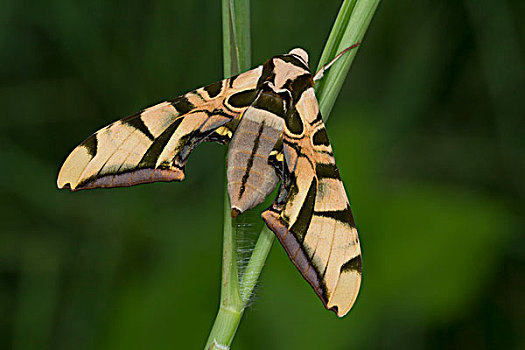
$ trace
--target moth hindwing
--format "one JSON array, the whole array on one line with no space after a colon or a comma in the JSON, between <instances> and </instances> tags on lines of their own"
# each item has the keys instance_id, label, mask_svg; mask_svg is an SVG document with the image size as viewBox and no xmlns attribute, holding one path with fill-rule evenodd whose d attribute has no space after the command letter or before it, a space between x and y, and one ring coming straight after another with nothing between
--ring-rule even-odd
<instances>
[{"instance_id":1,"label":"moth hindwing","mask_svg":"<svg viewBox=\"0 0 525 350\"><path fill-rule=\"evenodd\" d=\"M278 196L270 207L261 215L270 229L275 233L291 260L319 297L327 309L331 309L339 316L344 316L351 308L359 291L361 279L361 254L357 231L348 200L339 174L313 89L313 78L308 66L308 54L303 50L297 48L284 55L275 56L262 65L244 73L204 87L146 109L136 114L115 122L93 134L73 150L64 163L58 175L58 187L74 190L117 187L160 181L180 181L184 179L185 164L192 150L204 141L229 142L227 169L228 187L233 217L260 204L281 181Z\"/></svg>"}]
</instances>

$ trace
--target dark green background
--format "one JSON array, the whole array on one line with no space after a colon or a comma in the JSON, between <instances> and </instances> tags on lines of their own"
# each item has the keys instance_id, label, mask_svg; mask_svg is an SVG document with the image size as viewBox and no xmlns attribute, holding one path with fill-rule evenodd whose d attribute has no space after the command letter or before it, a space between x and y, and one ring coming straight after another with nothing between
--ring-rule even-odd
<instances>
[{"instance_id":1,"label":"dark green background","mask_svg":"<svg viewBox=\"0 0 525 350\"><path fill-rule=\"evenodd\" d=\"M519 0L409 1L384 1L380 6L333 111L327 127L345 185L352 202L362 241L364 274L361 292L354 309L342 320L326 310L276 242L270 254L253 302L246 312L233 345L237 349L524 349L525 281L524 237L525 162L524 79L525 2ZM57 190L55 182L60 165L73 147L95 130L140 109L220 79L222 74L220 1L27 1L3 0L0 9L0 100L2 118L0 139L1 287L1 349L198 349L203 347L217 309L220 283L224 147L213 144L201 145L189 160L185 182L73 193ZM269 0L252 2L253 65L298 46L307 49L315 67L341 1ZM248 227L250 237L259 228Z\"/></svg>"}]
</instances>

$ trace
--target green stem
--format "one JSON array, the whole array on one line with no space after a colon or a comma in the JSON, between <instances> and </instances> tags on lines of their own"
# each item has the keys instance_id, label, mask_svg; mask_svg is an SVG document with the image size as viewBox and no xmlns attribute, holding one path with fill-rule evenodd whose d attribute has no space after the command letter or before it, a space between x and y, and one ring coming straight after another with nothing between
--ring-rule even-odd
<instances>
[{"instance_id":1,"label":"green stem","mask_svg":"<svg viewBox=\"0 0 525 350\"><path fill-rule=\"evenodd\" d=\"M242 300L246 303L249 299L258 280L260 274L273 243L275 235L272 231L265 226L260 233L257 242L244 272L242 282L241 280L240 292Z\"/></svg>"},{"instance_id":2,"label":"green stem","mask_svg":"<svg viewBox=\"0 0 525 350\"><path fill-rule=\"evenodd\" d=\"M228 349L233 339L243 314L243 310L239 311L237 308L233 309L221 305L218 312L216 319L208 340L204 349Z\"/></svg>"},{"instance_id":3,"label":"green stem","mask_svg":"<svg viewBox=\"0 0 525 350\"><path fill-rule=\"evenodd\" d=\"M219 310L204 349L222 349L229 348L241 319L247 301L240 292L236 243L237 237L236 226L232 224L230 208L230 203L225 175L223 253L223 261L221 287L221 298ZM223 68L225 78L235 75L250 68L250 59L251 55L250 40L249 0L222 0L223 36Z\"/></svg>"},{"instance_id":4,"label":"green stem","mask_svg":"<svg viewBox=\"0 0 525 350\"><path fill-rule=\"evenodd\" d=\"M238 74L251 68L250 20L250 4L249 0L222 0L223 36L223 69L225 78Z\"/></svg>"}]
</instances>

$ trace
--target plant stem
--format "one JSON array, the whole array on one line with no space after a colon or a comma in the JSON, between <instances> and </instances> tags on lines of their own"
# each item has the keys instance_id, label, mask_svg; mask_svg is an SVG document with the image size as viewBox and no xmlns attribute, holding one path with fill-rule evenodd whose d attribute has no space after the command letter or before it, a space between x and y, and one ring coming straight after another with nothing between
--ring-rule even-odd
<instances>
[{"instance_id":1,"label":"plant stem","mask_svg":"<svg viewBox=\"0 0 525 350\"><path fill-rule=\"evenodd\" d=\"M249 0L222 0L222 16L223 20L222 24L223 36L223 70L225 79L251 68L250 19L250 5Z\"/></svg>"},{"instance_id":2,"label":"plant stem","mask_svg":"<svg viewBox=\"0 0 525 350\"><path fill-rule=\"evenodd\" d=\"M241 296L239 284L236 242L237 238L236 226L232 224L229 195L227 189L227 177L225 173L224 213L223 258L221 289L221 299L218 313L204 349L225 349L229 348L241 319L247 300ZM249 0L222 0L223 36L223 69L225 78L229 77L249 69L251 64Z\"/></svg>"},{"instance_id":3,"label":"plant stem","mask_svg":"<svg viewBox=\"0 0 525 350\"><path fill-rule=\"evenodd\" d=\"M267 257L274 241L275 235L266 225L261 231L258 239L243 275L243 277L240 288L241 299L246 303L249 299L257 282Z\"/></svg>"},{"instance_id":4,"label":"plant stem","mask_svg":"<svg viewBox=\"0 0 525 350\"><path fill-rule=\"evenodd\" d=\"M245 308L259 277L275 237L273 233L266 226L262 229L240 283L239 282L236 248L237 231L231 220L229 196L225 182L224 232L223 249L223 262L221 292L221 301L218 313L207 342L205 349L229 349ZM223 27L224 75L228 77L250 68L249 0L222 0ZM380 0L344 0L320 60L319 67L327 63L339 52L357 42L361 42ZM355 48L340 58L326 73L324 77L316 86L317 95L323 120L327 120L357 51Z\"/></svg>"}]
</instances>

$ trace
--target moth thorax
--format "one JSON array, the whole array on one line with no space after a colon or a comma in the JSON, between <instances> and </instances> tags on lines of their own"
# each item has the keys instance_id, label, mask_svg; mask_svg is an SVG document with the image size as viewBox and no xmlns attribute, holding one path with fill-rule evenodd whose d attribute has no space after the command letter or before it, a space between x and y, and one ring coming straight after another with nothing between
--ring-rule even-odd
<instances>
[{"instance_id":1,"label":"moth thorax","mask_svg":"<svg viewBox=\"0 0 525 350\"><path fill-rule=\"evenodd\" d=\"M268 163L268 159L274 147L279 140L282 132L284 123L283 119L268 111L254 107L249 107L244 114L229 145L227 165L228 188L233 217L262 203L265 199L275 188L279 180L273 167Z\"/></svg>"},{"instance_id":2,"label":"moth thorax","mask_svg":"<svg viewBox=\"0 0 525 350\"><path fill-rule=\"evenodd\" d=\"M300 48L294 48L288 53L297 56L307 65L308 65L309 58L307 52L304 50Z\"/></svg>"}]
</instances>

